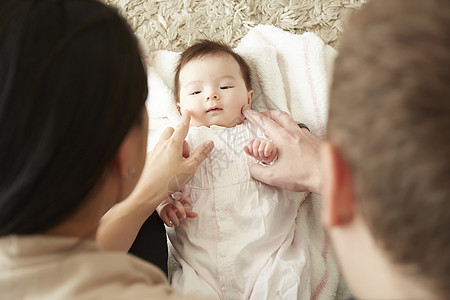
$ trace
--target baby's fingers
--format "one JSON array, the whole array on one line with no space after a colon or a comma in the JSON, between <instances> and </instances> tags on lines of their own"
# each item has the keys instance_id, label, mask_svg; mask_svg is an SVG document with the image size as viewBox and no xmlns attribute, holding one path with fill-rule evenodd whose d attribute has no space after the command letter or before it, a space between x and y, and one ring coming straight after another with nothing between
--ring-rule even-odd
<instances>
[{"instance_id":1,"label":"baby's fingers","mask_svg":"<svg viewBox=\"0 0 450 300\"><path fill-rule=\"evenodd\" d=\"M253 139L249 141L248 145L246 145L244 146L244 150L247 155L254 156L253 151L253 144L255 140Z\"/></svg>"},{"instance_id":2,"label":"baby's fingers","mask_svg":"<svg viewBox=\"0 0 450 300\"><path fill-rule=\"evenodd\" d=\"M269 143L266 144L264 151L264 156L266 157L270 157L274 151L275 147L274 144L269 142Z\"/></svg>"},{"instance_id":3,"label":"baby's fingers","mask_svg":"<svg viewBox=\"0 0 450 300\"><path fill-rule=\"evenodd\" d=\"M263 163L268 164L272 163L272 161L273 163L275 159L277 154L275 151L273 151L270 156L265 157L264 156Z\"/></svg>"},{"instance_id":4,"label":"baby's fingers","mask_svg":"<svg viewBox=\"0 0 450 300\"><path fill-rule=\"evenodd\" d=\"M168 212L169 218L172 224L176 226L180 225L179 224L179 221L176 213L176 209L173 209Z\"/></svg>"},{"instance_id":5,"label":"baby's fingers","mask_svg":"<svg viewBox=\"0 0 450 300\"><path fill-rule=\"evenodd\" d=\"M179 202L184 206L186 204L192 207L193 206L193 202L191 198L189 197L183 197Z\"/></svg>"},{"instance_id":6,"label":"baby's fingers","mask_svg":"<svg viewBox=\"0 0 450 300\"><path fill-rule=\"evenodd\" d=\"M247 146L244 146L244 152L248 155L252 157L257 160L259 160L259 157L254 155L252 152L252 148Z\"/></svg>"},{"instance_id":7,"label":"baby's fingers","mask_svg":"<svg viewBox=\"0 0 450 300\"><path fill-rule=\"evenodd\" d=\"M161 220L165 223L163 224L167 225L168 227L172 227L173 225L170 221L169 216L166 214L161 214L160 216Z\"/></svg>"},{"instance_id":8,"label":"baby's fingers","mask_svg":"<svg viewBox=\"0 0 450 300\"><path fill-rule=\"evenodd\" d=\"M248 145L244 146L244 152L245 150L247 154L252 156L253 154L253 144L255 140L253 139L249 141Z\"/></svg>"},{"instance_id":9,"label":"baby's fingers","mask_svg":"<svg viewBox=\"0 0 450 300\"><path fill-rule=\"evenodd\" d=\"M265 150L267 143L265 142L261 142L261 143L258 149L258 154L260 158L264 158L266 157L265 154Z\"/></svg>"},{"instance_id":10,"label":"baby's fingers","mask_svg":"<svg viewBox=\"0 0 450 300\"><path fill-rule=\"evenodd\" d=\"M260 156L259 152L259 148L261 144L261 141L257 139L253 143L253 147L252 152L254 156Z\"/></svg>"},{"instance_id":11,"label":"baby's fingers","mask_svg":"<svg viewBox=\"0 0 450 300\"><path fill-rule=\"evenodd\" d=\"M176 211L177 219L182 219L186 217L186 211L183 205L179 202L178 202L176 206Z\"/></svg>"},{"instance_id":12,"label":"baby's fingers","mask_svg":"<svg viewBox=\"0 0 450 300\"><path fill-rule=\"evenodd\" d=\"M186 217L189 218L194 218L198 216L199 215L195 212L188 210L186 210Z\"/></svg>"},{"instance_id":13,"label":"baby's fingers","mask_svg":"<svg viewBox=\"0 0 450 300\"><path fill-rule=\"evenodd\" d=\"M246 154L250 156L252 156L252 152L251 154L250 149L248 146L244 146L243 149Z\"/></svg>"}]
</instances>

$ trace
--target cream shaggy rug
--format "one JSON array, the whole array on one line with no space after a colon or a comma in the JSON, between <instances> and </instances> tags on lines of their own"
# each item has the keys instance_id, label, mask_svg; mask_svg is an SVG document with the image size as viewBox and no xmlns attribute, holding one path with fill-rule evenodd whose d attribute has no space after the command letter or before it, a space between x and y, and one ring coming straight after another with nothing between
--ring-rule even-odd
<instances>
[{"instance_id":1,"label":"cream shaggy rug","mask_svg":"<svg viewBox=\"0 0 450 300\"><path fill-rule=\"evenodd\" d=\"M197 40L206 38L223 41L234 48L241 38L253 27L259 24L270 24L289 32L299 34L307 31L315 33L326 43L339 50L339 39L345 20L351 12L363 5L368 0L250 0L244 1L224 0L101 0L106 3L117 7L121 13L128 21L139 37L145 41L147 51L163 50L181 51Z\"/></svg>"}]
</instances>

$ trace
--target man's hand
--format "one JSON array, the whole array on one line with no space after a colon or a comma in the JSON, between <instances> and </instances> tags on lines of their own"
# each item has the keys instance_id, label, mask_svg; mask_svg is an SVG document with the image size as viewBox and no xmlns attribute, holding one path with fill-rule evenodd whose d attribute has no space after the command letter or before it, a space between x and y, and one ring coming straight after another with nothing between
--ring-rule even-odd
<instances>
[{"instance_id":1,"label":"man's hand","mask_svg":"<svg viewBox=\"0 0 450 300\"><path fill-rule=\"evenodd\" d=\"M286 113L281 111L268 111L261 114L247 108L243 110L244 116L253 124L259 127L273 142L278 150L278 158L272 165L268 166L255 165L251 167L250 173L252 177L265 183L294 191L307 191L319 193L321 184L320 165L320 141L310 133L308 129L299 127L295 121Z\"/></svg>"}]
</instances>

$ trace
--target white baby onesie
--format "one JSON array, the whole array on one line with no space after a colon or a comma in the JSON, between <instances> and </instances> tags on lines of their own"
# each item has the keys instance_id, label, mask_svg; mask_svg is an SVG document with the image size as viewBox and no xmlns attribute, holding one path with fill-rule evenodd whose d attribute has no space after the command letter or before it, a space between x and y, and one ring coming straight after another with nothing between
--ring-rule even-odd
<instances>
[{"instance_id":1,"label":"white baby onesie","mask_svg":"<svg viewBox=\"0 0 450 300\"><path fill-rule=\"evenodd\" d=\"M194 203L193 211L198 212L198 217L181 220L179 227L166 227L169 240L169 276L173 287L184 293L211 296L222 299L310 299L310 267L307 246L296 227L296 219L301 200L305 198L303 193L291 193L262 183L251 178L248 167L257 162L243 152L243 147L252 139L263 136L262 132L244 120L244 123L231 128L216 126L208 127L191 127L187 138L191 151L207 140L213 140L215 145L213 152L200 166L187 188Z\"/></svg>"}]
</instances>

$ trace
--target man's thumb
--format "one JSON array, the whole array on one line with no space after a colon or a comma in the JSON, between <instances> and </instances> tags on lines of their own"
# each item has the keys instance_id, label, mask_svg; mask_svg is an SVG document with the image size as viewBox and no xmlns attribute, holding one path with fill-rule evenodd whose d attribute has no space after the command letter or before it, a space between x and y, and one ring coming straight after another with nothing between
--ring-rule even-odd
<instances>
[{"instance_id":1,"label":"man's thumb","mask_svg":"<svg viewBox=\"0 0 450 300\"><path fill-rule=\"evenodd\" d=\"M257 180L267 184L272 185L274 180L272 167L263 166L258 164L253 164L250 169L250 173L251 177Z\"/></svg>"}]
</instances>

